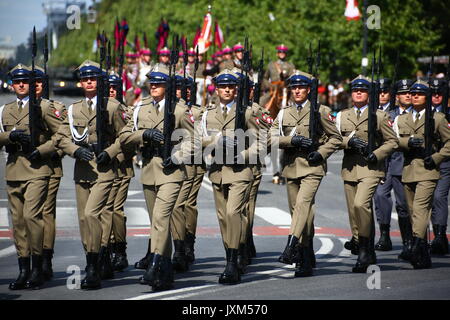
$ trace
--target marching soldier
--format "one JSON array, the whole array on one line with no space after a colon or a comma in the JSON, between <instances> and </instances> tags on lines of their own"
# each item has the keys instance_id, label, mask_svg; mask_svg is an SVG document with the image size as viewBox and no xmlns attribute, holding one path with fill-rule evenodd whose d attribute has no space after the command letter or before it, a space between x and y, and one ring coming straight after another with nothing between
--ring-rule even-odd
<instances>
[{"instance_id":1,"label":"marching soldier","mask_svg":"<svg viewBox=\"0 0 450 320\"><path fill-rule=\"evenodd\" d=\"M290 264L294 262L300 262L295 272L296 277L312 276L312 256L308 247L313 236L313 220L315 196L321 181L326 172L326 159L340 147L342 139L330 115L331 108L321 105L319 109L320 117L320 136L317 150L312 149L313 141L309 135L309 121L311 110L311 103L308 99L312 75L297 70L288 80L288 87L291 92L292 100L289 106L281 110L272 127L272 139L277 139L280 148L285 148L284 160L282 164L282 174L287 180L287 186L289 205L293 214L291 226L286 247L279 259L280 262ZM296 253L302 257L301 261L294 261Z\"/></svg>"},{"instance_id":2,"label":"marching soldier","mask_svg":"<svg viewBox=\"0 0 450 320\"><path fill-rule=\"evenodd\" d=\"M120 152L116 157L118 164L117 177L114 181L105 209L110 211L112 216L112 234L113 241L112 246L114 255L111 263L113 271L123 271L128 265L126 250L126 216L124 210L124 205L127 198L129 186L132 178L134 175L133 162L134 150L125 150L122 145ZM117 95L117 90L120 90L121 79L115 74L111 74L108 78L111 99L116 99ZM124 105L120 105L117 114L117 121L119 125L118 129L123 128L126 124L130 117L130 112ZM108 245L109 239L105 238L101 241L103 245ZM105 232L105 237L111 232Z\"/></svg>"},{"instance_id":3,"label":"marching soldier","mask_svg":"<svg viewBox=\"0 0 450 320\"><path fill-rule=\"evenodd\" d=\"M43 211L44 229L43 252L43 261L42 268L44 277L47 281L53 277L52 260L54 251L54 247L56 232L56 206L57 194L62 176L63 176L62 163L62 158L64 154L61 150L55 150L51 156L51 161L54 172L49 180L48 192ZM41 98L43 91L43 80L45 76L44 70L42 68L35 66L36 91L36 95L42 110L50 109L61 124L66 115L66 109L64 105L57 101ZM59 126L56 126L56 120L54 125L49 127L49 129L53 135L58 131ZM56 136L52 136L55 140Z\"/></svg>"},{"instance_id":4,"label":"marching soldier","mask_svg":"<svg viewBox=\"0 0 450 320\"><path fill-rule=\"evenodd\" d=\"M344 157L342 163L342 175L349 214L350 224L353 236L351 240L356 247L356 241L359 246L357 263L352 271L358 273L365 273L369 265L376 263L376 256L374 246L375 229L372 208L372 198L381 179L385 176L384 160L398 147L398 141L391 124L388 114L378 110L376 114L377 123L376 134L377 138L376 149L371 153L367 155L368 127L368 101L370 80L361 75L351 81L353 107L339 112L336 117L336 125L344 139L341 146L344 150Z\"/></svg>"},{"instance_id":5,"label":"marching soldier","mask_svg":"<svg viewBox=\"0 0 450 320\"><path fill-rule=\"evenodd\" d=\"M226 69L217 76L214 80L220 103L213 108L208 109L203 114L200 129L202 137L202 147L214 149L214 158L209 171L209 178L212 182L215 202L220 228L225 249L227 262L224 272L220 275L219 284L235 284L240 282L240 271L238 265L238 251L243 231L242 221L248 200L251 183L253 176L251 166L243 163L257 153L253 148L254 144L248 146L244 144L243 139L235 139L235 123L236 103L235 98L237 89L238 77L230 70ZM246 108L245 113L245 124L247 131L254 134L258 128L251 114L251 108ZM225 161L223 162L224 148L227 152ZM234 153L235 148L238 148L239 154Z\"/></svg>"},{"instance_id":6,"label":"marching soldier","mask_svg":"<svg viewBox=\"0 0 450 320\"><path fill-rule=\"evenodd\" d=\"M404 154L405 160L402 178L405 188L406 197L411 215L413 234L413 242L411 253L410 262L415 269L431 268L431 260L426 239L426 232L430 217L433 196L437 183L440 178L439 167L442 162L450 158L450 130L447 119L442 113L434 113L432 117L434 121L434 128L431 128L433 133L431 137L432 149L432 155L425 155L425 117L427 98L430 88L428 84L421 80L417 80L412 86L410 91L412 96L412 111L407 114L400 115L395 119L394 127L399 139L400 147Z\"/></svg>"},{"instance_id":7,"label":"marching soldier","mask_svg":"<svg viewBox=\"0 0 450 320\"><path fill-rule=\"evenodd\" d=\"M226 46L222 51L220 51L221 55L216 54L217 57L221 57L221 59L219 63L214 65L215 66L210 69L206 70L203 71L203 75L206 76L213 76L223 72L225 70L231 70L235 67L232 56L233 51L230 47Z\"/></svg>"},{"instance_id":8,"label":"marching soldier","mask_svg":"<svg viewBox=\"0 0 450 320\"><path fill-rule=\"evenodd\" d=\"M50 178L54 174L50 158L56 150L51 131L57 130L61 120L57 116L57 110L52 104L44 103L37 111L39 119L31 119L37 123L31 124L29 114L30 106L30 79L31 69L19 63L9 73L16 96L16 100L0 107L0 146L4 146L8 155L5 176L9 210L12 218L14 239L17 253L20 274L17 279L8 286L12 290L18 290L27 288L38 289L44 282L44 276L42 268L43 258L44 225L43 214ZM32 146L30 125L37 129L37 146ZM32 269L30 272L30 254Z\"/></svg>"},{"instance_id":9,"label":"marching soldier","mask_svg":"<svg viewBox=\"0 0 450 320\"><path fill-rule=\"evenodd\" d=\"M74 175L80 231L87 262L86 276L81 283L81 289L95 289L101 287L101 279L112 277L108 268L110 264L107 247L104 242L111 234L104 234L112 224L111 217L104 209L115 178L117 177L117 168L116 157L120 151L120 146L116 138L120 127L116 114L119 110L120 104L117 100L109 99L106 107L104 128L108 146L103 151L99 151L97 147L98 140L96 126L96 118L101 115L96 115L96 106L101 96L97 95L98 79L102 71L97 63L87 60L78 67L80 82L84 92L85 98L76 102L69 106L67 116L58 132L58 146L67 154L76 159ZM94 154L91 150L97 150L94 160Z\"/></svg>"},{"instance_id":10,"label":"marching soldier","mask_svg":"<svg viewBox=\"0 0 450 320\"><path fill-rule=\"evenodd\" d=\"M149 213L151 226L150 254L147 259L148 266L144 274L140 279L140 284L150 284L153 290L164 290L172 287L173 279L173 266L171 260L171 245L170 224L172 213L183 183L187 176L186 167L182 164L175 164L174 159L180 159L180 154L177 150L171 158L163 159L163 151L164 109L167 105L166 96L166 85L169 78L169 70L163 65L157 64L148 75L151 96L143 100L141 105L134 109L133 116L120 134L120 141L124 146L132 145L141 147L143 158L143 164L141 178L144 190L144 194ZM175 124L174 129L184 129L189 131L191 120L188 108L181 103L177 103L174 110ZM190 141L181 143L186 146Z\"/></svg>"},{"instance_id":11,"label":"marching soldier","mask_svg":"<svg viewBox=\"0 0 450 320\"><path fill-rule=\"evenodd\" d=\"M166 65L168 68L170 61L170 55L171 51L166 47L163 47L158 53L158 63L161 64Z\"/></svg>"},{"instance_id":12,"label":"marching soldier","mask_svg":"<svg viewBox=\"0 0 450 320\"><path fill-rule=\"evenodd\" d=\"M234 46L233 45L233 50L235 57L233 61L235 67L239 69L241 68L241 64L243 59L244 49L245 49L243 45L240 43L239 43Z\"/></svg>"},{"instance_id":13,"label":"marching soldier","mask_svg":"<svg viewBox=\"0 0 450 320\"><path fill-rule=\"evenodd\" d=\"M377 188L374 197L375 212L379 224L380 232L380 238L375 246L375 250L386 251L392 250L392 243L389 235L391 216L393 205L391 191L393 190L395 195L396 209L398 216L398 221L404 245L404 249L399 256L400 259L408 259L408 247L410 248L412 240L412 232L409 213L404 191L403 185L401 181L401 176L403 168L403 153L399 151L394 151L386 160L386 166L387 170L385 179L383 179ZM389 106L390 94L389 92L391 83L390 79L380 79L380 109L388 113L392 122L398 115L409 112L411 107L411 102L409 90L413 82L407 79L398 81L395 85L397 86L397 95L398 105L394 106Z\"/></svg>"},{"instance_id":14,"label":"marching soldier","mask_svg":"<svg viewBox=\"0 0 450 320\"><path fill-rule=\"evenodd\" d=\"M438 180L433 199L432 213L431 218L433 226L434 239L431 243L431 253L436 254L449 254L448 241L446 233L448 214L448 197L450 186L450 158L442 162L439 167L440 169L440 179ZM449 84L443 79L433 79L432 84L432 105L434 110L438 112L444 112L442 104L444 91Z\"/></svg>"}]
</instances>

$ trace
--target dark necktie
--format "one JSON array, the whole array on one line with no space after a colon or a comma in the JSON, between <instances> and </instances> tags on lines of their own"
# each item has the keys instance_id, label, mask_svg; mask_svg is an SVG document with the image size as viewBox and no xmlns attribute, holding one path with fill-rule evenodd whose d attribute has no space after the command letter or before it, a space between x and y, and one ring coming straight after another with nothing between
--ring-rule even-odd
<instances>
[{"instance_id":1,"label":"dark necktie","mask_svg":"<svg viewBox=\"0 0 450 320\"><path fill-rule=\"evenodd\" d=\"M23 109L23 101L21 100L19 100L18 105L18 109L19 113L21 113Z\"/></svg>"},{"instance_id":2,"label":"dark necktie","mask_svg":"<svg viewBox=\"0 0 450 320\"><path fill-rule=\"evenodd\" d=\"M159 104L156 104L155 106L156 114L159 115Z\"/></svg>"},{"instance_id":3,"label":"dark necktie","mask_svg":"<svg viewBox=\"0 0 450 320\"><path fill-rule=\"evenodd\" d=\"M90 99L88 99L88 107L89 115L92 115L92 111L94 111L92 109L93 101Z\"/></svg>"},{"instance_id":4,"label":"dark necktie","mask_svg":"<svg viewBox=\"0 0 450 320\"><path fill-rule=\"evenodd\" d=\"M356 113L357 111L357 120L359 120L361 115L361 111L358 107Z\"/></svg>"},{"instance_id":5,"label":"dark necktie","mask_svg":"<svg viewBox=\"0 0 450 320\"><path fill-rule=\"evenodd\" d=\"M302 106L300 105L298 105L297 108L298 115L300 116L302 110Z\"/></svg>"},{"instance_id":6,"label":"dark necktie","mask_svg":"<svg viewBox=\"0 0 450 320\"><path fill-rule=\"evenodd\" d=\"M415 123L417 123L419 121L420 113L416 112L415 119Z\"/></svg>"},{"instance_id":7,"label":"dark necktie","mask_svg":"<svg viewBox=\"0 0 450 320\"><path fill-rule=\"evenodd\" d=\"M223 109L223 118L226 119L227 117L228 110L227 106L224 106Z\"/></svg>"}]
</instances>

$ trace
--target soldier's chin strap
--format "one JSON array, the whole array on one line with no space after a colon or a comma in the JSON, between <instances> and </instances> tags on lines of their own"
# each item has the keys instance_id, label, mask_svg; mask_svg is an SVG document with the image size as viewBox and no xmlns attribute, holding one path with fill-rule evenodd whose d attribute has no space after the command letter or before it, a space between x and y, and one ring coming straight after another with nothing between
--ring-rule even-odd
<instances>
[{"instance_id":1,"label":"soldier's chin strap","mask_svg":"<svg viewBox=\"0 0 450 320\"><path fill-rule=\"evenodd\" d=\"M68 112L69 126L73 140L76 142L81 142L85 140L88 142L88 137L89 139L88 133L88 129L86 126L82 134L79 134L73 124L74 120L73 119L73 105L70 105L68 108Z\"/></svg>"}]
</instances>

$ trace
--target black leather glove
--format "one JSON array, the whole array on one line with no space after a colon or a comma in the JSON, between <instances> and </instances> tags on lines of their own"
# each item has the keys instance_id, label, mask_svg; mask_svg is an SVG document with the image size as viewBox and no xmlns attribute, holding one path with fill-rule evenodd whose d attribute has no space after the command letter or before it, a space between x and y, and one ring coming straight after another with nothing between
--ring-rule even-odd
<instances>
[{"instance_id":1,"label":"black leather glove","mask_svg":"<svg viewBox=\"0 0 450 320\"><path fill-rule=\"evenodd\" d=\"M311 147L313 143L312 139L304 137L305 136L295 135L297 136L293 136L291 140L291 144L296 147L304 149L307 149Z\"/></svg>"},{"instance_id":2,"label":"black leather glove","mask_svg":"<svg viewBox=\"0 0 450 320\"><path fill-rule=\"evenodd\" d=\"M362 150L366 149L368 144L363 140L355 136L351 137L348 143L348 146L353 149Z\"/></svg>"},{"instance_id":3,"label":"black leather glove","mask_svg":"<svg viewBox=\"0 0 450 320\"><path fill-rule=\"evenodd\" d=\"M316 165L320 164L324 160L322 156L319 152L315 151L309 153L307 157L307 162L308 160L309 165Z\"/></svg>"},{"instance_id":4,"label":"black leather glove","mask_svg":"<svg viewBox=\"0 0 450 320\"><path fill-rule=\"evenodd\" d=\"M410 137L408 141L408 147L411 148L418 148L422 147L423 141L424 143L423 139L419 138Z\"/></svg>"},{"instance_id":5,"label":"black leather glove","mask_svg":"<svg viewBox=\"0 0 450 320\"><path fill-rule=\"evenodd\" d=\"M373 152L369 154L366 158L367 162L373 164L377 163L378 161L378 160L375 154Z\"/></svg>"},{"instance_id":6,"label":"black leather glove","mask_svg":"<svg viewBox=\"0 0 450 320\"><path fill-rule=\"evenodd\" d=\"M100 165L103 164L107 164L111 162L111 159L109 155L106 151L103 151L97 156L96 163Z\"/></svg>"},{"instance_id":7,"label":"black leather glove","mask_svg":"<svg viewBox=\"0 0 450 320\"><path fill-rule=\"evenodd\" d=\"M27 134L26 135L24 130L14 130L10 132L9 136L9 140L12 142L17 142L23 145L23 144L27 144L31 143L31 139L30 135Z\"/></svg>"},{"instance_id":8,"label":"black leather glove","mask_svg":"<svg viewBox=\"0 0 450 320\"><path fill-rule=\"evenodd\" d=\"M39 150L36 149L30 153L27 157L28 160L32 161L41 159L41 155L39 151Z\"/></svg>"},{"instance_id":9,"label":"black leather glove","mask_svg":"<svg viewBox=\"0 0 450 320\"><path fill-rule=\"evenodd\" d=\"M163 166L163 168L168 169L175 167L175 166L174 162L173 162L171 157L167 157L169 158L164 159L162 164Z\"/></svg>"},{"instance_id":10,"label":"black leather glove","mask_svg":"<svg viewBox=\"0 0 450 320\"><path fill-rule=\"evenodd\" d=\"M162 142L164 139L164 135L157 129L148 129L144 131L143 135L143 139L148 142L153 142L151 141L158 143Z\"/></svg>"},{"instance_id":11,"label":"black leather glove","mask_svg":"<svg viewBox=\"0 0 450 320\"><path fill-rule=\"evenodd\" d=\"M427 170L431 170L437 168L437 166L432 157L430 156L428 156L424 158L424 166Z\"/></svg>"},{"instance_id":12,"label":"black leather glove","mask_svg":"<svg viewBox=\"0 0 450 320\"><path fill-rule=\"evenodd\" d=\"M86 148L83 147L79 147L74 153L74 157L77 159L84 161L89 161L94 159L94 157L93 153Z\"/></svg>"}]
</instances>

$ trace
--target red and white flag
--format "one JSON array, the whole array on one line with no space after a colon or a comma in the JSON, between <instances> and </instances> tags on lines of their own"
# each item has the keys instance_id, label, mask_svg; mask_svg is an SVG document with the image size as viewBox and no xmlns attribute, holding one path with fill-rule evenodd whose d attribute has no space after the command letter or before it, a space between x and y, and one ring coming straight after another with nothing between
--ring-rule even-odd
<instances>
[{"instance_id":1,"label":"red and white flag","mask_svg":"<svg viewBox=\"0 0 450 320\"><path fill-rule=\"evenodd\" d=\"M215 40L215 45L220 49L223 47L221 46L225 43L223 33L220 27L218 22L216 20L215 25L215 37L214 42Z\"/></svg>"},{"instance_id":2,"label":"red and white flag","mask_svg":"<svg viewBox=\"0 0 450 320\"><path fill-rule=\"evenodd\" d=\"M359 20L360 18L360 13L358 8L358 4L357 0L346 0L346 7L344 15L346 16L346 18L348 21L353 20Z\"/></svg>"},{"instance_id":3,"label":"red and white flag","mask_svg":"<svg viewBox=\"0 0 450 320\"><path fill-rule=\"evenodd\" d=\"M207 13L204 17L203 26L197 43L199 50L199 54L203 54L204 53L208 50L211 45L212 18L210 10L209 9Z\"/></svg>"}]
</instances>

